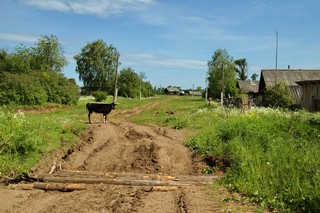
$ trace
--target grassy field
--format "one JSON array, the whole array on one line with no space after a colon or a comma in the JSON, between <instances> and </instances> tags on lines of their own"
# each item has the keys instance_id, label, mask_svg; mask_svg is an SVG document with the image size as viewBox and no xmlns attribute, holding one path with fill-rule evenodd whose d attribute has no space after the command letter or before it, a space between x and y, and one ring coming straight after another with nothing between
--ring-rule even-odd
<instances>
[{"instance_id":1,"label":"grassy field","mask_svg":"<svg viewBox=\"0 0 320 213\"><path fill-rule=\"evenodd\" d=\"M320 114L301 111L293 112L263 108L253 108L245 113L240 110L220 108L218 103L209 106L200 98L170 96L140 100L119 98L117 109L129 109L138 108L143 109L142 113L129 117L134 122L144 124L165 126L176 129L188 128L196 133L186 141L186 146L199 153L227 160L230 165L221 183L226 185L230 189L250 196L252 201L259 202L263 206L282 212L319 212L320 205ZM41 155L51 150L57 149L62 146L71 146L77 139L77 134L84 130L85 126L84 122L88 121L84 103L91 101L86 99L79 102L78 106L74 107L62 108L52 111L37 113L12 113L5 109L0 109L0 174L21 174L25 173L34 166ZM216 168L208 168L208 173ZM112 102L111 98L105 102Z\"/></svg>"}]
</instances>

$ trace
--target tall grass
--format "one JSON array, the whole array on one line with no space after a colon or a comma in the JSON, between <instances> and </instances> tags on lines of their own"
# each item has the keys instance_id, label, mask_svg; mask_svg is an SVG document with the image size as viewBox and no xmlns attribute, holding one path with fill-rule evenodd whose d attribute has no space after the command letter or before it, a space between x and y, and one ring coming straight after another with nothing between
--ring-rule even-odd
<instances>
[{"instance_id":1,"label":"tall grass","mask_svg":"<svg viewBox=\"0 0 320 213\"><path fill-rule=\"evenodd\" d=\"M230 188L251 196L253 201L259 202L264 206L282 211L288 211L315 212L320 210L320 114L308 113L303 111L299 112L285 112L280 110L262 109L257 109L245 114L235 111L232 113L222 113L218 111L210 112L206 112L206 117L214 118L214 122L210 122L207 127L201 129L200 133L188 140L187 146L200 152L222 157L231 161L231 166L228 170L224 182L228 184Z\"/></svg>"},{"instance_id":2,"label":"tall grass","mask_svg":"<svg viewBox=\"0 0 320 213\"><path fill-rule=\"evenodd\" d=\"M73 107L57 109L52 111L35 113L12 112L5 108L0 109L0 175L16 176L28 173L32 167L34 167L42 155L47 152L58 149L62 146L70 147L77 139L79 134L85 127L84 123L79 122L82 116L84 116L85 108L82 110L79 105L78 107Z\"/></svg>"}]
</instances>

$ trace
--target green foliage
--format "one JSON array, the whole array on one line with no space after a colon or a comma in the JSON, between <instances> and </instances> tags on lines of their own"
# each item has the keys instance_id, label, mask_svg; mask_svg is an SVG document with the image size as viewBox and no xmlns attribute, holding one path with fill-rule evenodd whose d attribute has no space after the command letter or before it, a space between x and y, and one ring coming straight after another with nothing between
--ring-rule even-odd
<instances>
[{"instance_id":1,"label":"green foliage","mask_svg":"<svg viewBox=\"0 0 320 213\"><path fill-rule=\"evenodd\" d=\"M279 82L273 86L267 86L264 95L263 94L262 104L267 107L278 108L276 107L284 108L288 108L293 105L291 94L287 85L283 82Z\"/></svg>"},{"instance_id":2,"label":"green foliage","mask_svg":"<svg viewBox=\"0 0 320 213\"><path fill-rule=\"evenodd\" d=\"M104 41L100 39L87 44L85 47L83 47L80 53L74 56L74 58L77 62L76 71L79 75L79 79L83 82L85 87L91 87L101 89L99 90L106 88L108 93L113 93L114 88L109 85L114 85L114 80L117 63L117 60L119 56L119 52L115 47L111 45L107 45Z\"/></svg>"},{"instance_id":3,"label":"green foliage","mask_svg":"<svg viewBox=\"0 0 320 213\"><path fill-rule=\"evenodd\" d=\"M95 99L95 101L100 102L101 102L107 99L107 95L106 92L100 91L96 91L92 93L92 95Z\"/></svg>"},{"instance_id":4,"label":"green foliage","mask_svg":"<svg viewBox=\"0 0 320 213\"><path fill-rule=\"evenodd\" d=\"M209 97L216 98L220 98L220 96L222 89L222 78L224 79L223 83L224 81L225 94L229 94L233 96L237 95L236 82L236 70L235 65L233 61L233 58L229 55L227 51L223 49L219 49L214 52L214 54L211 59L208 63L208 80L209 86L208 91Z\"/></svg>"},{"instance_id":5,"label":"green foliage","mask_svg":"<svg viewBox=\"0 0 320 213\"><path fill-rule=\"evenodd\" d=\"M41 105L46 102L48 97L45 90L43 88L39 78L33 75L27 74L22 74L2 73L2 80L4 80L0 82L0 104L3 105Z\"/></svg>"},{"instance_id":6,"label":"green foliage","mask_svg":"<svg viewBox=\"0 0 320 213\"><path fill-rule=\"evenodd\" d=\"M133 72L135 71L129 67L129 68L122 69L120 72L118 81L119 85L119 95L128 98L136 98L139 96L140 88L140 84L142 80L137 73Z\"/></svg>"},{"instance_id":7,"label":"green foliage","mask_svg":"<svg viewBox=\"0 0 320 213\"><path fill-rule=\"evenodd\" d=\"M73 105L77 103L79 96L78 88L74 80L69 80L61 74L62 68L68 63L63 55L63 50L56 36L50 35L52 36L44 36L36 43L34 47L28 48L22 45L16 47L14 51L10 53L2 49L0 52L0 75L1 79L0 86L0 105L42 105L47 102L51 102L61 104Z\"/></svg>"},{"instance_id":8,"label":"green foliage","mask_svg":"<svg viewBox=\"0 0 320 213\"><path fill-rule=\"evenodd\" d=\"M45 72L37 73L37 76L41 76L41 82L45 92L46 92L48 97L47 102L62 104L69 105L76 105L78 101L80 96L79 94L78 87L73 79L69 79L65 78L62 74L58 73L51 72L47 72L43 71Z\"/></svg>"},{"instance_id":9,"label":"green foliage","mask_svg":"<svg viewBox=\"0 0 320 213\"><path fill-rule=\"evenodd\" d=\"M41 39L39 39L35 46L31 49L32 57L33 55L32 65L32 69L35 70L50 71L54 72L61 73L63 67L65 67L68 63L66 59L63 54L64 52L60 43L59 42L57 37L53 35L47 36L48 35L43 35Z\"/></svg>"},{"instance_id":10,"label":"green foliage","mask_svg":"<svg viewBox=\"0 0 320 213\"><path fill-rule=\"evenodd\" d=\"M42 105L47 102L70 105L75 105L79 98L78 86L76 85L74 81L66 79L62 74L51 72L35 72L31 71L27 74L21 73L20 74L8 73L6 72L1 75L3 80L0 84L0 105Z\"/></svg>"},{"instance_id":11,"label":"green foliage","mask_svg":"<svg viewBox=\"0 0 320 213\"><path fill-rule=\"evenodd\" d=\"M4 108L0 109L0 175L19 175L27 173L34 167L43 154L60 148L63 146L70 147L75 143L78 138L77 134L84 130L85 124L79 122L79 119L86 119L85 107L85 103L80 103L78 107L70 107L42 113L25 113L21 112L13 113Z\"/></svg>"},{"instance_id":12,"label":"green foliage","mask_svg":"<svg viewBox=\"0 0 320 213\"><path fill-rule=\"evenodd\" d=\"M231 162L231 166L227 171L224 182L232 189L251 196L251 200L259 202L264 206L279 211L291 211L316 212L320 210L319 200L320 190L320 163L319 154L320 142L320 115L303 112L296 112L290 113L277 110L265 109L253 110L247 114L243 114L239 111L233 111L225 113L217 108L212 112L208 111L203 113L214 121L204 128L196 135L191 138L187 141L186 145L195 150L201 153L205 153L227 159Z\"/></svg>"},{"instance_id":13,"label":"green foliage","mask_svg":"<svg viewBox=\"0 0 320 213\"><path fill-rule=\"evenodd\" d=\"M15 170L14 168L21 172L26 172L30 163L34 163L33 158L37 158L41 155L41 150L43 147L44 142L40 136L35 132L35 129L31 128L30 124L23 114L19 113L13 114L6 110L1 110L0 113L0 174ZM3 163L7 161L9 164Z\"/></svg>"},{"instance_id":14,"label":"green foliage","mask_svg":"<svg viewBox=\"0 0 320 213\"><path fill-rule=\"evenodd\" d=\"M247 80L247 78L248 64L246 58L242 58L242 59L235 60L234 62L236 66L236 71L240 80Z\"/></svg>"}]
</instances>

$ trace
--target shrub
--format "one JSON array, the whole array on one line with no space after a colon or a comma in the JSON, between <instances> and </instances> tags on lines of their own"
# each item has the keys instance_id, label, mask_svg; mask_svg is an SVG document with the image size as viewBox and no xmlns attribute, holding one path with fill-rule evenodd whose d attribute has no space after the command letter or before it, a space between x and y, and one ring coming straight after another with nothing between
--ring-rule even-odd
<instances>
[{"instance_id":1,"label":"shrub","mask_svg":"<svg viewBox=\"0 0 320 213\"><path fill-rule=\"evenodd\" d=\"M95 99L97 102L101 102L107 99L107 95L106 92L100 91L96 91L92 93L92 95Z\"/></svg>"},{"instance_id":2,"label":"shrub","mask_svg":"<svg viewBox=\"0 0 320 213\"><path fill-rule=\"evenodd\" d=\"M47 95L45 90L41 84L38 77L28 74L23 74L3 73L2 80L0 84L0 104L5 105L9 105L13 104L20 105L40 105L44 104L47 100Z\"/></svg>"},{"instance_id":3,"label":"shrub","mask_svg":"<svg viewBox=\"0 0 320 213\"><path fill-rule=\"evenodd\" d=\"M291 107L293 103L290 91L289 90L287 85L283 82L279 82L273 86L267 86L265 93L263 96L262 102L263 106L268 107L276 108L278 107L283 108L287 108Z\"/></svg>"}]
</instances>

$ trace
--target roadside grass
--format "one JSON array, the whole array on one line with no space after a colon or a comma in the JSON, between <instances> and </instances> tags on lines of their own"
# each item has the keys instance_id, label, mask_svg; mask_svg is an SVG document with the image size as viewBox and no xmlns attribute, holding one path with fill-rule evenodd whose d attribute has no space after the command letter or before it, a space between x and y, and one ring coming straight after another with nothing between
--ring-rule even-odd
<instances>
[{"instance_id":1,"label":"roadside grass","mask_svg":"<svg viewBox=\"0 0 320 213\"><path fill-rule=\"evenodd\" d=\"M78 121L84 116L83 112L79 113L79 111L85 111L80 108L81 103L79 106L73 106L66 108L58 108L54 110L34 112L14 112L4 108L0 109L0 175L6 175L16 177L28 173L32 167L36 165L42 154L61 148L61 146L71 147L78 138L79 134L85 129L85 124Z\"/></svg>"},{"instance_id":2,"label":"roadside grass","mask_svg":"<svg viewBox=\"0 0 320 213\"><path fill-rule=\"evenodd\" d=\"M258 202L263 206L276 211L318 212L320 208L320 113L309 113L304 111L292 112L260 108L261 109L254 109L242 115L241 111L234 110L223 115L221 112L205 112L207 116L213 118L213 114L220 115L214 118L216 122L212 122L206 128L202 128L198 134L192 137L187 141L186 145L190 148L204 154L208 154L225 159L229 160L231 165L228 169L224 178L221 183L226 185L232 190L243 193L251 197L251 201Z\"/></svg>"}]
</instances>

